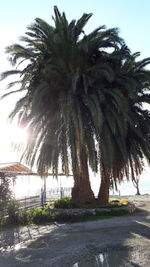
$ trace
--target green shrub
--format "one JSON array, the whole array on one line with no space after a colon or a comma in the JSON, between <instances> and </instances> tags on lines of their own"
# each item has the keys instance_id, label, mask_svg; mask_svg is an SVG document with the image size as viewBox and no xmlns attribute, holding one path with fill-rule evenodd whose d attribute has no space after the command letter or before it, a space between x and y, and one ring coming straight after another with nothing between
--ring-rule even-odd
<instances>
[{"instance_id":1,"label":"green shrub","mask_svg":"<svg viewBox=\"0 0 150 267\"><path fill-rule=\"evenodd\" d=\"M18 224L19 222L19 205L16 200L12 199L14 200L10 200L7 207L8 221L8 223L13 224Z\"/></svg>"},{"instance_id":2,"label":"green shrub","mask_svg":"<svg viewBox=\"0 0 150 267\"><path fill-rule=\"evenodd\" d=\"M127 206L129 205L129 203L128 199L121 199L119 203L122 205Z\"/></svg>"},{"instance_id":3,"label":"green shrub","mask_svg":"<svg viewBox=\"0 0 150 267\"><path fill-rule=\"evenodd\" d=\"M19 214L19 224L21 225L25 225L33 223L32 222L32 212L31 211L27 211L23 210L25 211L20 211Z\"/></svg>"},{"instance_id":4,"label":"green shrub","mask_svg":"<svg viewBox=\"0 0 150 267\"><path fill-rule=\"evenodd\" d=\"M115 204L107 204L109 205L100 206L97 208L103 208L101 209L105 208L107 209L116 208L120 206L121 205Z\"/></svg>"},{"instance_id":5,"label":"green shrub","mask_svg":"<svg viewBox=\"0 0 150 267\"><path fill-rule=\"evenodd\" d=\"M112 210L99 211L97 210L95 215L98 216L106 216L110 215L111 211Z\"/></svg>"},{"instance_id":6,"label":"green shrub","mask_svg":"<svg viewBox=\"0 0 150 267\"><path fill-rule=\"evenodd\" d=\"M1 222L2 225L22 225L40 224L57 221L58 222L78 222L96 220L107 218L111 218L113 216L119 216L127 214L129 214L129 211L124 209L112 209L112 207L121 207L120 204L112 204L108 205L109 209L103 211L99 210L96 210L95 215L89 213L87 208L85 213L83 214L67 214L60 211L53 210L49 207L51 206L46 206L43 208L35 208L29 211L19 211L16 201L10 201L8 207L8 214L9 216L2 221ZM63 199L55 201L54 203L54 207L57 208L63 208L67 209L72 208L77 208L77 205L74 204L70 198L63 198Z\"/></svg>"},{"instance_id":7,"label":"green shrub","mask_svg":"<svg viewBox=\"0 0 150 267\"><path fill-rule=\"evenodd\" d=\"M13 218L13 212L16 212L16 202L15 202L13 193L11 189L12 179L13 178L14 180L14 177L12 177L1 172L0 175L0 220L2 221L6 221L5 218L5 216L10 215L10 221L12 218L12 222L15 218Z\"/></svg>"},{"instance_id":8,"label":"green shrub","mask_svg":"<svg viewBox=\"0 0 150 267\"><path fill-rule=\"evenodd\" d=\"M68 197L63 197L65 198L62 198L59 200L54 201L53 206L54 204L54 208L58 208L67 209L79 208L79 205L75 203L74 203L72 199Z\"/></svg>"},{"instance_id":9,"label":"green shrub","mask_svg":"<svg viewBox=\"0 0 150 267\"><path fill-rule=\"evenodd\" d=\"M121 201L117 199L113 199L115 200L110 200L109 203L119 203Z\"/></svg>"},{"instance_id":10,"label":"green shrub","mask_svg":"<svg viewBox=\"0 0 150 267\"><path fill-rule=\"evenodd\" d=\"M129 202L128 199L115 199L113 200L109 200L110 205L124 206L128 206Z\"/></svg>"},{"instance_id":11,"label":"green shrub","mask_svg":"<svg viewBox=\"0 0 150 267\"><path fill-rule=\"evenodd\" d=\"M36 224L48 222L48 214L44 209L40 208L37 208L33 209L30 213L31 217L31 221Z\"/></svg>"}]
</instances>

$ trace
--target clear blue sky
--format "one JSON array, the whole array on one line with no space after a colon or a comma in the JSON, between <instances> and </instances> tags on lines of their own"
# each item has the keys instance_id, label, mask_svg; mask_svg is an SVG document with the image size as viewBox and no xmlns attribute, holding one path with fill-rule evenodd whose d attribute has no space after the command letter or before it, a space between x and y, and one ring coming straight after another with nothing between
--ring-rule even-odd
<instances>
[{"instance_id":1,"label":"clear blue sky","mask_svg":"<svg viewBox=\"0 0 150 267\"><path fill-rule=\"evenodd\" d=\"M69 20L74 18L78 19L84 12L89 13L93 13L93 16L88 25L87 30L88 32L100 25L104 24L108 27L118 27L120 30L120 34L125 40L128 45L133 52L137 51L141 51L143 57L150 56L150 0L102 0L78 0L74 1L68 0L23 0L25 1L17 0L5 0L1 1L0 12L0 19L1 39L4 45L7 45L10 39L11 44L17 38L15 37L22 35L25 31L26 26L32 22L35 17L40 17L50 22L51 22L51 17L53 13L53 6L57 5L61 11L65 11L66 14ZM5 39L8 42L6 44ZM14 36L14 39L11 37Z\"/></svg>"}]
</instances>

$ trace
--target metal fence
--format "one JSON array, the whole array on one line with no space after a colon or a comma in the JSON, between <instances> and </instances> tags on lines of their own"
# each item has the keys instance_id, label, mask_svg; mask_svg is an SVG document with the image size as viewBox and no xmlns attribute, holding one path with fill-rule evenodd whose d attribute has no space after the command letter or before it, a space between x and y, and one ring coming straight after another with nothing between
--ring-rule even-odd
<instances>
[{"instance_id":1,"label":"metal fence","mask_svg":"<svg viewBox=\"0 0 150 267\"><path fill-rule=\"evenodd\" d=\"M35 207L39 207L43 206L49 202L53 200L61 199L63 197L71 197L71 194L72 188L62 187L58 188L51 188L46 191L46 193L42 192L43 193L34 196L26 197L21 198L16 200L17 201L19 205L19 209L22 210L27 210L31 209ZM2 201L0 196L0 205L2 205Z\"/></svg>"},{"instance_id":2,"label":"metal fence","mask_svg":"<svg viewBox=\"0 0 150 267\"><path fill-rule=\"evenodd\" d=\"M50 201L60 199L63 197L71 197L71 192L72 188L67 188L64 187L60 188L52 188L47 190L46 193L46 194L41 193L41 195L38 195L30 197L25 197L21 199L18 199L17 201L20 207L20 209L30 209L34 207L38 207L42 206Z\"/></svg>"},{"instance_id":3,"label":"metal fence","mask_svg":"<svg viewBox=\"0 0 150 267\"><path fill-rule=\"evenodd\" d=\"M46 200L47 202L51 200L55 200L60 199L63 197L71 197L71 192L72 188L68 188L63 187L59 188L53 188L49 189L46 193Z\"/></svg>"},{"instance_id":4,"label":"metal fence","mask_svg":"<svg viewBox=\"0 0 150 267\"><path fill-rule=\"evenodd\" d=\"M41 197L40 195L36 195L36 196L21 198L23 199L18 199L17 201L19 205L19 209L27 209L25 210L31 209L35 207L40 207L41 205Z\"/></svg>"}]
</instances>

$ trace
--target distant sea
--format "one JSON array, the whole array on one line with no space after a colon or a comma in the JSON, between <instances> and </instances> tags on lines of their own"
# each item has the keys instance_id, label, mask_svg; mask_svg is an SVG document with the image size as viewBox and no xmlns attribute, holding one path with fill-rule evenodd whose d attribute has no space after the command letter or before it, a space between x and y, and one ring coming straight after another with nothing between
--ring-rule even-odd
<instances>
[{"instance_id":1,"label":"distant sea","mask_svg":"<svg viewBox=\"0 0 150 267\"><path fill-rule=\"evenodd\" d=\"M39 177L35 176L18 176L16 180L16 182L14 186L14 191L17 198L21 198L27 196L32 196L37 195L41 193L42 181L43 180ZM47 191L51 188L69 187L73 187L73 178L72 176L68 177L62 176L58 176L58 179L54 178L51 176L49 176L46 183ZM118 185L118 191L110 191L110 195L123 195L121 196L130 195L135 195L136 193L136 189L133 184L134 183L130 182L125 181ZM150 174L146 173L143 173L140 178L139 187L141 195L142 194L150 194ZM90 177L92 189L96 196L98 193L100 182L99 174L94 176L94 175L90 173Z\"/></svg>"},{"instance_id":2,"label":"distant sea","mask_svg":"<svg viewBox=\"0 0 150 267\"><path fill-rule=\"evenodd\" d=\"M124 196L129 195L135 195L136 193L137 192L135 187L134 186L132 181L127 181L125 178L124 181L119 184L118 187L118 191L112 190L110 190L110 195L120 195ZM140 178L139 183L139 190L141 194L150 194L150 174L146 173L143 173ZM92 187L95 194L97 194L99 189L99 183L97 183L96 178L95 176L92 183L92 178L91 181Z\"/></svg>"}]
</instances>

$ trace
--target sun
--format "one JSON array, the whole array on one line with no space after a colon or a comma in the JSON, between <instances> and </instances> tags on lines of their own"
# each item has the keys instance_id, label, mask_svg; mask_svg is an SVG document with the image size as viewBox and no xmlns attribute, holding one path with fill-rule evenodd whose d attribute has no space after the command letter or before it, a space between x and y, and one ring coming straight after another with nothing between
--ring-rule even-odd
<instances>
[{"instance_id":1,"label":"sun","mask_svg":"<svg viewBox=\"0 0 150 267\"><path fill-rule=\"evenodd\" d=\"M0 133L0 147L6 146L4 147L10 147L12 145L16 145L14 146L21 145L26 144L26 143L28 139L28 134L26 129L19 127L16 125L6 124L8 125L3 126Z\"/></svg>"},{"instance_id":2,"label":"sun","mask_svg":"<svg viewBox=\"0 0 150 267\"><path fill-rule=\"evenodd\" d=\"M29 132L25 129L17 126L17 124L10 124L6 123L4 124L0 124L0 152L1 150L0 157L0 162L11 162L20 160L20 157L22 153L26 147L27 144L29 139Z\"/></svg>"},{"instance_id":3,"label":"sun","mask_svg":"<svg viewBox=\"0 0 150 267\"><path fill-rule=\"evenodd\" d=\"M28 135L26 130L22 128L16 127L12 127L11 130L11 139L12 143L16 144L17 145L25 143L27 140Z\"/></svg>"}]
</instances>

